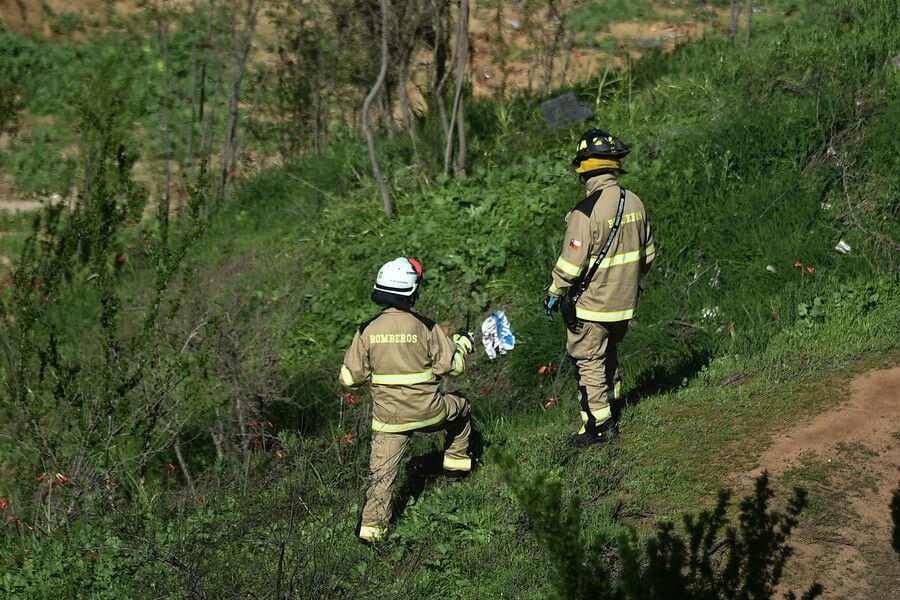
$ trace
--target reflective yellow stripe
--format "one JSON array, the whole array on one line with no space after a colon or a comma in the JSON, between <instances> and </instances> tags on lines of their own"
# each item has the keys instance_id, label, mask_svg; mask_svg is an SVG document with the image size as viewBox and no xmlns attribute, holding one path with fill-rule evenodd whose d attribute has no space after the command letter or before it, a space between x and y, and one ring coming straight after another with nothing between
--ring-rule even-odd
<instances>
[{"instance_id":1,"label":"reflective yellow stripe","mask_svg":"<svg viewBox=\"0 0 900 600\"><path fill-rule=\"evenodd\" d=\"M556 267L560 269L564 272L568 274L576 277L581 274L582 268L571 263L567 261L560 256L556 263Z\"/></svg>"},{"instance_id":2,"label":"reflective yellow stripe","mask_svg":"<svg viewBox=\"0 0 900 600\"><path fill-rule=\"evenodd\" d=\"M361 539L368 540L379 539L385 536L386 532L386 528L381 527L369 526L360 526L359 536Z\"/></svg>"},{"instance_id":3,"label":"reflective yellow stripe","mask_svg":"<svg viewBox=\"0 0 900 600\"><path fill-rule=\"evenodd\" d=\"M445 456L443 460L443 469L454 470L468 471L472 469L471 458L457 459L449 458Z\"/></svg>"},{"instance_id":4,"label":"reflective yellow stripe","mask_svg":"<svg viewBox=\"0 0 900 600\"><path fill-rule=\"evenodd\" d=\"M601 322L612 322L631 319L634 314L634 308L620 311L606 312L596 312L585 309L580 306L576 306L576 316L580 319L588 321Z\"/></svg>"},{"instance_id":5,"label":"reflective yellow stripe","mask_svg":"<svg viewBox=\"0 0 900 600\"><path fill-rule=\"evenodd\" d=\"M615 255L611 257L605 257L598 268L606 269L611 267L638 261L642 255L641 251L634 251ZM592 267L596 259L596 257L592 257L590 263Z\"/></svg>"},{"instance_id":6,"label":"reflective yellow stripe","mask_svg":"<svg viewBox=\"0 0 900 600\"><path fill-rule=\"evenodd\" d=\"M438 424L444 421L446 417L446 410L442 409L440 413L434 417L425 420L396 424L383 423L374 418L372 421L372 430L387 433L396 433L409 431Z\"/></svg>"},{"instance_id":7,"label":"reflective yellow stripe","mask_svg":"<svg viewBox=\"0 0 900 600\"><path fill-rule=\"evenodd\" d=\"M340 371L340 377L343 384L348 387L353 387L354 383L352 376L348 368L343 364Z\"/></svg>"},{"instance_id":8,"label":"reflective yellow stripe","mask_svg":"<svg viewBox=\"0 0 900 600\"><path fill-rule=\"evenodd\" d=\"M609 399L616 399L620 396L621 390L621 384L617 383L612 390L608 390L608 395Z\"/></svg>"},{"instance_id":9,"label":"reflective yellow stripe","mask_svg":"<svg viewBox=\"0 0 900 600\"><path fill-rule=\"evenodd\" d=\"M643 249L644 254L645 256L649 256L655 254L655 244L651 243Z\"/></svg>"},{"instance_id":10,"label":"reflective yellow stripe","mask_svg":"<svg viewBox=\"0 0 900 600\"><path fill-rule=\"evenodd\" d=\"M433 370L429 369L423 372L403 374L372 374L372 384L385 385L409 385L419 383L428 382L434 380Z\"/></svg>"},{"instance_id":11,"label":"reflective yellow stripe","mask_svg":"<svg viewBox=\"0 0 900 600\"><path fill-rule=\"evenodd\" d=\"M551 282L548 292L553 295L557 296L561 295L562 289L557 287L554 282Z\"/></svg>"},{"instance_id":12,"label":"reflective yellow stripe","mask_svg":"<svg viewBox=\"0 0 900 600\"><path fill-rule=\"evenodd\" d=\"M465 368L465 363L464 359L462 355L462 350L457 349L454 353L453 358L453 367L450 374L454 376L458 375L464 372Z\"/></svg>"},{"instance_id":13,"label":"reflective yellow stripe","mask_svg":"<svg viewBox=\"0 0 900 600\"><path fill-rule=\"evenodd\" d=\"M611 410L609 406L607 406L602 408L595 411L590 411L598 425L599 424L602 423L609 419L611 415ZM588 420L588 413L584 411L580 412L583 423Z\"/></svg>"}]
</instances>

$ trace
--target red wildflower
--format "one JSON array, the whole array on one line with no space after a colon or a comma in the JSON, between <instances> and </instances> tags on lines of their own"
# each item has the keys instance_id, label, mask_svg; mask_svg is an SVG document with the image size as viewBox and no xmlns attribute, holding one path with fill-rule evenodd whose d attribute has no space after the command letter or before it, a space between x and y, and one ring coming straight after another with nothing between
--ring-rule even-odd
<instances>
[{"instance_id":1,"label":"red wildflower","mask_svg":"<svg viewBox=\"0 0 900 600\"><path fill-rule=\"evenodd\" d=\"M69 478L63 474L58 472L57 472L54 477L55 482L58 484L64 484L68 482Z\"/></svg>"},{"instance_id":2,"label":"red wildflower","mask_svg":"<svg viewBox=\"0 0 900 600\"><path fill-rule=\"evenodd\" d=\"M123 254L118 254L116 258L116 265L119 269L120 268L125 265L127 259L125 255Z\"/></svg>"},{"instance_id":3,"label":"red wildflower","mask_svg":"<svg viewBox=\"0 0 900 600\"><path fill-rule=\"evenodd\" d=\"M345 399L349 405L356 405L358 401L356 397L353 393L347 393L345 396Z\"/></svg>"},{"instance_id":4,"label":"red wildflower","mask_svg":"<svg viewBox=\"0 0 900 600\"><path fill-rule=\"evenodd\" d=\"M736 323L732 322L727 326L727 329L729 332L733 330L735 326L735 324Z\"/></svg>"},{"instance_id":5,"label":"red wildflower","mask_svg":"<svg viewBox=\"0 0 900 600\"><path fill-rule=\"evenodd\" d=\"M798 260L797 262L796 260L793 266L795 267L802 268L803 266L802 262L801 262Z\"/></svg>"},{"instance_id":6,"label":"red wildflower","mask_svg":"<svg viewBox=\"0 0 900 600\"><path fill-rule=\"evenodd\" d=\"M253 438L252 442L254 446L259 447L262 445L262 440L259 438Z\"/></svg>"},{"instance_id":7,"label":"red wildflower","mask_svg":"<svg viewBox=\"0 0 900 600\"><path fill-rule=\"evenodd\" d=\"M808 272L811 274L815 272L815 268L811 266L810 266L806 268L807 272Z\"/></svg>"},{"instance_id":8,"label":"red wildflower","mask_svg":"<svg viewBox=\"0 0 900 600\"><path fill-rule=\"evenodd\" d=\"M344 440L345 438L347 444L352 444L353 442L353 435L352 433L348 433L344 436Z\"/></svg>"},{"instance_id":9,"label":"red wildflower","mask_svg":"<svg viewBox=\"0 0 900 600\"><path fill-rule=\"evenodd\" d=\"M259 421L255 419L254 419L250 422L250 426L254 428L258 427L259 423Z\"/></svg>"},{"instance_id":10,"label":"red wildflower","mask_svg":"<svg viewBox=\"0 0 900 600\"><path fill-rule=\"evenodd\" d=\"M36 479L38 482L42 482L43 481L46 474L47 473L42 473L38 475L37 475Z\"/></svg>"},{"instance_id":11,"label":"red wildflower","mask_svg":"<svg viewBox=\"0 0 900 600\"><path fill-rule=\"evenodd\" d=\"M160 467L164 467L166 476L169 477L173 476L175 471L175 467L174 464L168 463L162 463L161 462Z\"/></svg>"},{"instance_id":12,"label":"red wildflower","mask_svg":"<svg viewBox=\"0 0 900 600\"><path fill-rule=\"evenodd\" d=\"M4 498L0 498L0 510L4 511L8 508L9 504L7 498L3 497Z\"/></svg>"},{"instance_id":13,"label":"red wildflower","mask_svg":"<svg viewBox=\"0 0 900 600\"><path fill-rule=\"evenodd\" d=\"M545 410L548 410L554 406L558 404L558 400L556 398L552 397L548 397L548 401L543 405Z\"/></svg>"}]
</instances>

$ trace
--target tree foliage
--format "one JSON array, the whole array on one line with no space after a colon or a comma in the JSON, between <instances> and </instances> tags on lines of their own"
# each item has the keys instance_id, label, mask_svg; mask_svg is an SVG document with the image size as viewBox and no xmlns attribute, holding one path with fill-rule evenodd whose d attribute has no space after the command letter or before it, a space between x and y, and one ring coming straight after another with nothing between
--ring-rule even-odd
<instances>
[{"instance_id":1,"label":"tree foliage","mask_svg":"<svg viewBox=\"0 0 900 600\"><path fill-rule=\"evenodd\" d=\"M528 477L509 455L500 456L505 477L528 518L529 527L538 540L553 569L555 590L558 598L626 600L703 599L765 600L774 597L776 588L782 579L785 564L793 552L787 541L806 504L806 492L797 487L784 512L769 508L773 495L766 473L756 479L754 494L741 501L738 527L728 525L729 492L720 492L715 509L684 517L682 534L670 523L662 523L656 532L642 542L633 530L612 542L604 539L586 540L581 524L583 507L577 495L565 502L561 479L542 473ZM813 584L801 597L806 600L818 597L822 592L821 584Z\"/></svg>"}]
</instances>

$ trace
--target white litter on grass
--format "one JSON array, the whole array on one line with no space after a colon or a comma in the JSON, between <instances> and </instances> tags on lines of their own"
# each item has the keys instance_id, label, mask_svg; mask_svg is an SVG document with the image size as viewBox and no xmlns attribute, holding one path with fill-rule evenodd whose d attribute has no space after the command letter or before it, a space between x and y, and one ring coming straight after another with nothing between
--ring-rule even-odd
<instances>
[{"instance_id":1,"label":"white litter on grass","mask_svg":"<svg viewBox=\"0 0 900 600\"><path fill-rule=\"evenodd\" d=\"M851 250L851 246L841 239L835 247L835 249L842 254L849 254Z\"/></svg>"},{"instance_id":2,"label":"white litter on grass","mask_svg":"<svg viewBox=\"0 0 900 600\"><path fill-rule=\"evenodd\" d=\"M515 336L512 334L509 321L504 312L498 310L484 320L481 327L482 335L482 344L489 359L494 359L499 354L504 354L515 347Z\"/></svg>"},{"instance_id":3,"label":"white litter on grass","mask_svg":"<svg viewBox=\"0 0 900 600\"><path fill-rule=\"evenodd\" d=\"M720 315L720 310L718 306L710 308L704 308L701 313L702 317L707 320L712 320Z\"/></svg>"},{"instance_id":4,"label":"white litter on grass","mask_svg":"<svg viewBox=\"0 0 900 600\"><path fill-rule=\"evenodd\" d=\"M777 269L772 265L767 265L765 270L771 273L776 273L777 271Z\"/></svg>"}]
</instances>

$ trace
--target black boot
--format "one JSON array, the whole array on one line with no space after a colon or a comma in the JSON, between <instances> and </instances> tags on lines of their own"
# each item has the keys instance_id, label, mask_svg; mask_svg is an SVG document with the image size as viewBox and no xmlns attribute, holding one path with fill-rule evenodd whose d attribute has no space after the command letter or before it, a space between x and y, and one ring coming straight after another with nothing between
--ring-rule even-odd
<instances>
[{"instance_id":1,"label":"black boot","mask_svg":"<svg viewBox=\"0 0 900 600\"><path fill-rule=\"evenodd\" d=\"M599 426L588 429L584 432L573 435L569 440L575 447L584 447L598 444L610 441L614 435L613 432L617 430L617 420L610 418Z\"/></svg>"},{"instance_id":2,"label":"black boot","mask_svg":"<svg viewBox=\"0 0 900 600\"><path fill-rule=\"evenodd\" d=\"M446 483L450 484L454 484L459 483L469 475L470 471L464 471L444 469L443 472Z\"/></svg>"},{"instance_id":3,"label":"black boot","mask_svg":"<svg viewBox=\"0 0 900 600\"><path fill-rule=\"evenodd\" d=\"M584 447L601 443L605 440L603 438L600 434L584 431L586 432L574 434L570 439L570 443L576 447Z\"/></svg>"}]
</instances>

